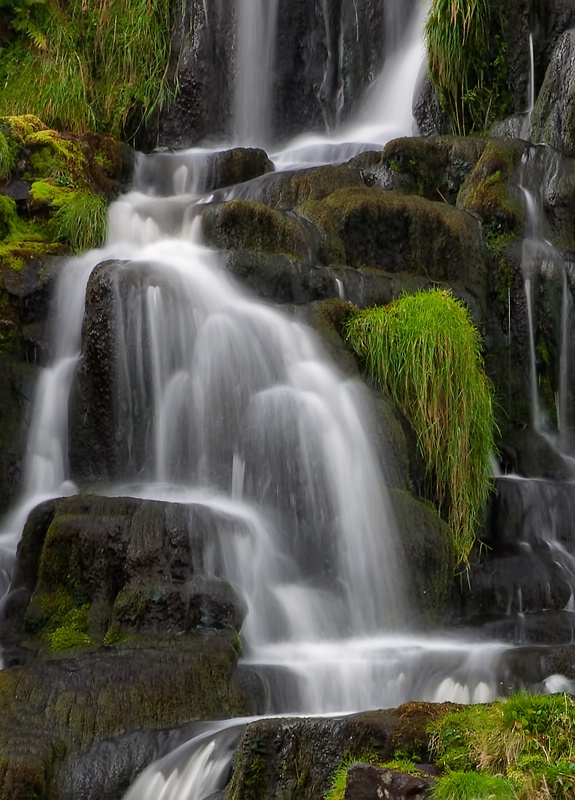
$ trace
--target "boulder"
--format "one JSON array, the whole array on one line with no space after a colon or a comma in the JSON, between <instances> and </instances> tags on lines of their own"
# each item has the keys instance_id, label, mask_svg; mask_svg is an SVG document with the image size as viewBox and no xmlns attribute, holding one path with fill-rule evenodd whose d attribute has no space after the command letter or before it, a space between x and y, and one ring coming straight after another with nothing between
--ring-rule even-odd
<instances>
[{"instance_id":1,"label":"boulder","mask_svg":"<svg viewBox=\"0 0 575 800\"><path fill-rule=\"evenodd\" d=\"M412 775L389 769L382 768L372 764L353 764L347 774L344 796L344 800L374 800L374 798L386 798L386 800L424 800L431 796L431 791L435 783L435 778L419 775Z\"/></svg>"},{"instance_id":2,"label":"boulder","mask_svg":"<svg viewBox=\"0 0 575 800\"><path fill-rule=\"evenodd\" d=\"M569 155L575 155L575 28L563 33L557 42L531 117L531 138L537 142L544 142Z\"/></svg>"},{"instance_id":3,"label":"boulder","mask_svg":"<svg viewBox=\"0 0 575 800\"><path fill-rule=\"evenodd\" d=\"M301 800L310 800L325 796L330 787L332 777L344 758L361 760L368 753L379 762L389 761L397 750L409 752L416 762L429 762L429 724L455 708L452 704L408 703L394 710L378 711L331 719L269 719L250 723L246 728L236 752L232 777L226 795L231 800L247 800L251 797L264 797L270 800L294 796Z\"/></svg>"}]
</instances>

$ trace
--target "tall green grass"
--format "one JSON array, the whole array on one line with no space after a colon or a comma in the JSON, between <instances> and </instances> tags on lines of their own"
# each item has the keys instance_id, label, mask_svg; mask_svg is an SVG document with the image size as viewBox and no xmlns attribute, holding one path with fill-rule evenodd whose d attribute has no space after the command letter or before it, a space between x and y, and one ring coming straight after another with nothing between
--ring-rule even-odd
<instances>
[{"instance_id":1,"label":"tall green grass","mask_svg":"<svg viewBox=\"0 0 575 800\"><path fill-rule=\"evenodd\" d=\"M491 386L484 372L480 336L463 304L445 290L431 290L403 296L388 306L370 308L353 314L347 324L347 336L357 354L362 358L372 379L389 392L416 432L420 450L425 460L428 475L434 483L438 507L450 525L456 552L462 565L467 565L480 517L490 490L490 458L494 448L494 418Z\"/></svg>"},{"instance_id":2,"label":"tall green grass","mask_svg":"<svg viewBox=\"0 0 575 800\"><path fill-rule=\"evenodd\" d=\"M48 226L48 231L55 241L65 243L75 252L81 252L102 245L105 237L106 229L108 201L103 195L87 191L71 192L59 206L49 221Z\"/></svg>"},{"instance_id":3,"label":"tall green grass","mask_svg":"<svg viewBox=\"0 0 575 800\"><path fill-rule=\"evenodd\" d=\"M434 800L448 800L468 797L461 787L472 787L475 778L463 777L478 775L484 781L491 776L499 776L506 782L493 787L493 797L508 799L510 786L516 800L572 800L575 796L575 704L574 699L564 694L548 695L518 694L486 706L471 706L448 714L439 721L431 732L435 763L446 771L446 777L441 779L433 796ZM490 796L479 793L478 798Z\"/></svg>"},{"instance_id":4,"label":"tall green grass","mask_svg":"<svg viewBox=\"0 0 575 800\"><path fill-rule=\"evenodd\" d=\"M495 77L501 79L506 69L503 38L492 35L492 0L432 0L431 6L425 29L429 73L432 81L439 91L441 103L452 119L459 134L464 135L474 130L484 130L504 95Z\"/></svg>"},{"instance_id":5,"label":"tall green grass","mask_svg":"<svg viewBox=\"0 0 575 800\"><path fill-rule=\"evenodd\" d=\"M170 96L166 72L170 54L170 0L107 0L91 3L74 0L62 5L53 0L47 0L31 7L28 18L35 35L14 25L10 42L0 55L0 78L3 88L0 98L0 115L33 114L40 117L48 126L78 132L90 129L129 137L150 114Z\"/></svg>"}]
</instances>

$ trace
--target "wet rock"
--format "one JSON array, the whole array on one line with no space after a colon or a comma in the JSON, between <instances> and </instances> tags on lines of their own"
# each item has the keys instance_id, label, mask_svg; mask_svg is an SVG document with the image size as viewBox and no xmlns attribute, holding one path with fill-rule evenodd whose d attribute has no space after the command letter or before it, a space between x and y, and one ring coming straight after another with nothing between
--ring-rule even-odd
<instances>
[{"instance_id":1,"label":"wet rock","mask_svg":"<svg viewBox=\"0 0 575 800\"><path fill-rule=\"evenodd\" d=\"M435 778L411 775L369 764L353 764L347 774L344 796L344 800L375 800L375 798L386 798L386 800L424 800L430 796L431 790L435 783Z\"/></svg>"},{"instance_id":2,"label":"wet rock","mask_svg":"<svg viewBox=\"0 0 575 800\"><path fill-rule=\"evenodd\" d=\"M364 267L395 273L403 271L437 280L470 285L481 295L485 286L486 265L480 228L472 217L444 203L434 203L419 197L381 190L375 187L336 190L321 202L307 202L297 210L316 225L324 239L319 254L325 264L346 264L353 268Z\"/></svg>"},{"instance_id":3,"label":"wet rock","mask_svg":"<svg viewBox=\"0 0 575 800\"><path fill-rule=\"evenodd\" d=\"M2 626L2 639L7 651L24 656L38 650L46 654L73 649L92 649L121 642L128 647L131 636L165 638L206 630L239 631L245 612L233 589L223 581L204 576L202 570L204 550L215 536L216 516L203 509L136 499L77 496L66 500L50 501L34 510L24 531Z\"/></svg>"},{"instance_id":4,"label":"wet rock","mask_svg":"<svg viewBox=\"0 0 575 800\"><path fill-rule=\"evenodd\" d=\"M222 188L250 182L273 171L274 165L262 149L237 147L208 154L203 152L185 150L180 152L156 152L140 158L137 175L137 188L147 192L151 189L154 197L172 197L176 194L189 192L194 195L221 190ZM220 193L226 197L230 196L230 192Z\"/></svg>"},{"instance_id":5,"label":"wet rock","mask_svg":"<svg viewBox=\"0 0 575 800\"><path fill-rule=\"evenodd\" d=\"M419 617L418 622L424 626L432 626L444 617L451 587L455 558L451 533L447 525L438 515L432 506L415 498L408 492L395 489L390 494L398 529L402 532L401 545L403 553L402 567L414 597L414 607L418 609Z\"/></svg>"},{"instance_id":6,"label":"wet rock","mask_svg":"<svg viewBox=\"0 0 575 800\"><path fill-rule=\"evenodd\" d=\"M160 145L177 149L211 139L221 140L230 134L229 110L232 106L232 83L228 76L234 74L233 61L234 41L235 5L223 7L219 2L194 0L189 4L183 4L175 15L172 33L170 76L172 82L178 84L178 91L174 99L154 122L154 127L158 124L158 132L152 130L147 137L156 141Z\"/></svg>"},{"instance_id":7,"label":"wet rock","mask_svg":"<svg viewBox=\"0 0 575 800\"><path fill-rule=\"evenodd\" d=\"M575 29L563 32L557 43L542 86L533 110L531 121L531 137L538 142L544 142L569 155L575 155Z\"/></svg>"},{"instance_id":8,"label":"wet rock","mask_svg":"<svg viewBox=\"0 0 575 800\"><path fill-rule=\"evenodd\" d=\"M145 728L168 728L202 719L210 719L261 712L261 707L251 701L235 683L235 664L237 655L231 642L219 634L195 638L190 647L161 649L144 647L126 652L105 652L77 658L10 667L0 672L0 756L2 760L0 775L0 796L14 800L28 800L33 796L51 800L59 800L69 769L73 769L78 755L100 742ZM125 786L141 762L134 764L129 758L117 762L112 786Z\"/></svg>"},{"instance_id":9,"label":"wet rock","mask_svg":"<svg viewBox=\"0 0 575 800\"><path fill-rule=\"evenodd\" d=\"M329 788L333 774L344 757L359 757L369 751L381 761L390 760L397 748L408 748L416 760L427 762L429 742L428 728L431 721L437 719L455 707L450 704L409 703L394 710L370 712L338 719L273 719L254 722L246 727L235 756L234 769L227 796L232 800L246 800L251 796L263 797L274 800L284 797L296 797L300 800L312 800L325 795Z\"/></svg>"},{"instance_id":10,"label":"wet rock","mask_svg":"<svg viewBox=\"0 0 575 800\"><path fill-rule=\"evenodd\" d=\"M485 149L488 140L478 138L441 136L424 139L415 137L392 140L384 148L378 164L374 164L371 170L364 169L364 177L369 176L371 182L385 189L393 189L433 200L454 204L460 189Z\"/></svg>"},{"instance_id":11,"label":"wet rock","mask_svg":"<svg viewBox=\"0 0 575 800\"><path fill-rule=\"evenodd\" d=\"M262 203L251 201L234 200L224 204L214 205L205 210L202 216L202 231L207 242L221 249L249 250L282 254L298 259L309 261L313 246L313 232L304 220L274 210Z\"/></svg>"}]
</instances>

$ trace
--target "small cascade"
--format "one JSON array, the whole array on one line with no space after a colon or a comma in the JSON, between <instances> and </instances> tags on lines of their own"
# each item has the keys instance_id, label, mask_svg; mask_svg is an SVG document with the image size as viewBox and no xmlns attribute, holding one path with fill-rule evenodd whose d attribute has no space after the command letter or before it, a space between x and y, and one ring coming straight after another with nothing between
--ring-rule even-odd
<instances>
[{"instance_id":1,"label":"small cascade","mask_svg":"<svg viewBox=\"0 0 575 800\"><path fill-rule=\"evenodd\" d=\"M132 786L124 796L124 800L183 800L187 798L198 800L215 796L224 789L229 778L229 767L238 739L245 724L241 719L211 724L206 731L178 747L143 771Z\"/></svg>"},{"instance_id":2,"label":"small cascade","mask_svg":"<svg viewBox=\"0 0 575 800\"><path fill-rule=\"evenodd\" d=\"M271 104L274 73L276 26L278 0L236 0L237 39L236 76L233 116L233 141L242 145L263 146L268 143L271 131Z\"/></svg>"},{"instance_id":3,"label":"small cascade","mask_svg":"<svg viewBox=\"0 0 575 800\"><path fill-rule=\"evenodd\" d=\"M526 236L523 243L521 267L523 275L529 331L531 417L534 429L541 434L550 434L556 447L565 450L568 438L568 421L571 415L569 410L570 352L570 339L569 335L573 305L567 265L559 252L543 234L544 216L537 198L530 186L533 181L537 181L537 164L532 164L537 155L528 149L522 158L522 171L519 187L523 195L526 214ZM543 408L539 390L539 379L537 365L536 320L536 295L543 280L548 293L553 285L559 286L560 302L557 338L557 348L559 352L559 369L556 381L555 402L555 414L557 422L554 433L550 426L549 413L553 408Z\"/></svg>"},{"instance_id":4,"label":"small cascade","mask_svg":"<svg viewBox=\"0 0 575 800\"><path fill-rule=\"evenodd\" d=\"M521 125L518 133L519 137L529 141L531 137L531 119L535 103L535 77L534 48L533 33L530 32L528 41L529 53L529 75L527 89L527 109L525 113L521 115Z\"/></svg>"},{"instance_id":5,"label":"small cascade","mask_svg":"<svg viewBox=\"0 0 575 800\"><path fill-rule=\"evenodd\" d=\"M429 2L421 2L416 8L408 22L402 30L401 45L386 59L382 72L366 92L362 108L356 119L329 136L304 135L295 139L272 157L278 170L346 160L363 151L379 147L396 137L413 134L412 100L425 57L423 33L429 6ZM405 18L401 14L396 20Z\"/></svg>"}]
</instances>

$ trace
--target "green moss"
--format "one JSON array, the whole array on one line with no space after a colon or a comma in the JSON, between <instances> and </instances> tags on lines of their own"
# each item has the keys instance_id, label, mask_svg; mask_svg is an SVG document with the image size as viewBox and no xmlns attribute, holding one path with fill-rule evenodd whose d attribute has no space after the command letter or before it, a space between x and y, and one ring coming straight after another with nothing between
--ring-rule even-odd
<instances>
[{"instance_id":1,"label":"green moss","mask_svg":"<svg viewBox=\"0 0 575 800\"><path fill-rule=\"evenodd\" d=\"M3 239L17 229L18 225L18 217L16 211L16 205L13 199L0 194L0 239Z\"/></svg>"},{"instance_id":2,"label":"green moss","mask_svg":"<svg viewBox=\"0 0 575 800\"><path fill-rule=\"evenodd\" d=\"M294 218L275 210L260 202L239 200L226 203L204 213L202 220L204 234L210 242L223 249L239 249L282 254L295 259L307 259L309 249L302 226Z\"/></svg>"},{"instance_id":3,"label":"green moss","mask_svg":"<svg viewBox=\"0 0 575 800\"><path fill-rule=\"evenodd\" d=\"M71 195L73 190L69 188L59 186L47 181L34 181L30 187L31 205L32 209L37 211L44 207L54 208L55 209L61 207Z\"/></svg>"},{"instance_id":4,"label":"green moss","mask_svg":"<svg viewBox=\"0 0 575 800\"><path fill-rule=\"evenodd\" d=\"M29 178L37 177L44 179L50 179L62 186L81 188L86 187L86 159L82 146L79 141L66 138L56 131L50 130L42 130L29 134L26 138L24 144L30 153L29 160L32 170Z\"/></svg>"},{"instance_id":5,"label":"green moss","mask_svg":"<svg viewBox=\"0 0 575 800\"><path fill-rule=\"evenodd\" d=\"M47 126L36 116L24 114L5 117L0 117L0 122L9 128L10 135L20 146L24 144L28 136L38 131L45 130Z\"/></svg>"},{"instance_id":6,"label":"green moss","mask_svg":"<svg viewBox=\"0 0 575 800\"><path fill-rule=\"evenodd\" d=\"M51 631L48 635L51 651L54 653L72 648L83 647L87 646L91 644L91 640L86 631L87 627L87 614L88 606L85 605L80 608L71 608L62 620L60 624Z\"/></svg>"},{"instance_id":7,"label":"green moss","mask_svg":"<svg viewBox=\"0 0 575 800\"><path fill-rule=\"evenodd\" d=\"M516 796L512 782L502 777L469 772L455 772L439 779L432 790L431 796L432 800L516 800Z\"/></svg>"},{"instance_id":8,"label":"green moss","mask_svg":"<svg viewBox=\"0 0 575 800\"><path fill-rule=\"evenodd\" d=\"M535 797L551 797L555 800L566 800L574 796L575 788L574 744L575 740L575 701L566 695L534 695L519 694L486 706L470 706L448 714L430 727L436 763L447 771L447 777L458 775L452 786L473 786L473 778L462 779L460 775L500 776L506 781L498 787L496 797L531 800ZM433 796L440 800L468 795L447 794L451 784L446 780L446 792ZM507 786L512 786L514 794L505 794Z\"/></svg>"},{"instance_id":9,"label":"green moss","mask_svg":"<svg viewBox=\"0 0 575 800\"><path fill-rule=\"evenodd\" d=\"M490 458L495 449L492 389L484 373L480 337L463 304L445 291L433 290L404 296L385 308L373 308L357 312L347 323L348 338L357 354L364 360L369 374L380 386L388 391L414 429L429 476L433 482L437 504L450 526L458 562L466 566L476 532L490 489Z\"/></svg>"}]
</instances>

